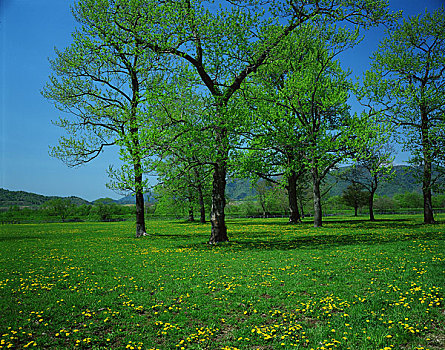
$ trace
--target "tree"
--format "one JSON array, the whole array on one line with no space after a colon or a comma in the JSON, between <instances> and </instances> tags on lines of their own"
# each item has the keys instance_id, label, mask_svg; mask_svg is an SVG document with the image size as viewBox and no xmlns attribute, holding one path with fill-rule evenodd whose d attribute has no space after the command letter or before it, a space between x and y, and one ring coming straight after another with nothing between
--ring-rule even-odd
<instances>
[{"instance_id":1,"label":"tree","mask_svg":"<svg viewBox=\"0 0 445 350\"><path fill-rule=\"evenodd\" d=\"M116 204L107 204L103 202L97 202L99 203L95 203L95 204L91 211L92 213L96 214L100 221L107 222L112 220L112 217L115 212L115 210Z\"/></svg>"},{"instance_id":2,"label":"tree","mask_svg":"<svg viewBox=\"0 0 445 350\"><path fill-rule=\"evenodd\" d=\"M393 199L399 204L401 208L409 208L413 209L417 208L421 208L423 204L423 195L417 192L406 192L402 194L398 194L394 195Z\"/></svg>"},{"instance_id":3,"label":"tree","mask_svg":"<svg viewBox=\"0 0 445 350\"><path fill-rule=\"evenodd\" d=\"M189 158L181 158L178 156L170 155L169 157L155 163L156 171L158 175L158 187L162 186L162 194L180 200L187 201L189 205L189 221L194 221L194 212L193 208L196 203L198 204L200 213L200 222L205 224L206 220L205 199L209 193L209 188L208 184L209 172L204 165L199 162L196 156Z\"/></svg>"},{"instance_id":4,"label":"tree","mask_svg":"<svg viewBox=\"0 0 445 350\"><path fill-rule=\"evenodd\" d=\"M155 58L139 37L144 24L141 19L139 6L136 2L81 0L74 5L73 14L80 26L73 36L73 43L63 51L56 50L57 57L50 62L54 72L43 91L43 96L52 101L58 109L69 114L69 118L61 117L54 124L65 129L67 136L60 137L59 145L52 147L50 154L72 167L87 163L98 157L105 147L118 145L125 160L123 168L126 174L124 183L114 187L132 191L136 197L136 237L145 235L144 201L143 194L146 182L143 178L142 150L145 146L141 133L140 114L147 114L147 96L161 78L156 74L160 58Z\"/></svg>"},{"instance_id":5,"label":"tree","mask_svg":"<svg viewBox=\"0 0 445 350\"><path fill-rule=\"evenodd\" d=\"M372 105L377 104L384 111L387 118L400 127L404 135L404 149L411 152L412 156L411 161L422 168L422 174L420 180L422 184L424 216L424 223L434 223L434 218L432 206L432 191L434 183L432 177L433 165L439 166L445 162L444 152L445 102L445 12L443 7L432 13L425 12L423 16L412 17L402 22L393 30L387 33L387 37L382 41L378 50L373 57L372 69L366 73L364 93Z\"/></svg>"},{"instance_id":6,"label":"tree","mask_svg":"<svg viewBox=\"0 0 445 350\"><path fill-rule=\"evenodd\" d=\"M374 197L379 185L383 181L389 181L394 177L394 172L392 162L391 150L388 146L384 146L376 145L377 146L366 147L359 156L354 165L345 172L338 175L342 180L361 185L365 190L369 192L368 202L370 221L375 221L373 206L374 206Z\"/></svg>"},{"instance_id":7,"label":"tree","mask_svg":"<svg viewBox=\"0 0 445 350\"><path fill-rule=\"evenodd\" d=\"M363 191L363 186L357 183L353 183L345 189L342 196L342 200L346 205L354 208L354 215L357 216L358 214L358 209L369 202L369 193Z\"/></svg>"},{"instance_id":8,"label":"tree","mask_svg":"<svg viewBox=\"0 0 445 350\"><path fill-rule=\"evenodd\" d=\"M349 72L343 71L335 59L337 55L357 43L358 32L350 32L327 25L321 25L317 27L306 25L299 32L289 36L290 43L281 48L283 54L281 58L267 67L258 90L254 90L255 112L266 117L259 119L260 128L249 147L254 148L255 144L262 141L263 148L269 148L273 159L271 165L278 160L290 179L294 175L294 182L308 172L312 181L314 208L314 227L322 226L321 186L326 176L338 163L354 156L354 150L369 142L372 137L376 137L378 131L369 115L350 115L347 102L352 85L348 78ZM259 75L263 73L259 68Z\"/></svg>"},{"instance_id":9,"label":"tree","mask_svg":"<svg viewBox=\"0 0 445 350\"><path fill-rule=\"evenodd\" d=\"M263 214L263 218L266 218L270 213L267 203L268 196L273 189L273 183L270 182L264 179L259 179L253 186L257 194L257 198L262 210Z\"/></svg>"},{"instance_id":10,"label":"tree","mask_svg":"<svg viewBox=\"0 0 445 350\"><path fill-rule=\"evenodd\" d=\"M240 95L240 90L245 86L246 78L272 59L278 45L291 33L299 29L303 23L325 17L332 21L346 21L366 26L386 21L391 17L386 10L386 2L381 0L365 0L361 1L341 0L299 0L290 2L277 0L261 1L229 1L227 5L216 10L204 1L179 0L162 2L141 0L144 5L141 10L145 17L144 43L155 53L176 57L183 73L193 78L193 86L206 91L209 102L210 117L207 121L205 129L211 135L212 153L213 180L211 217L212 227L209 243L216 243L228 240L224 211L225 205L225 187L231 152L237 141L236 135L240 125L245 124L235 102ZM267 16L262 14L268 12Z\"/></svg>"},{"instance_id":11,"label":"tree","mask_svg":"<svg viewBox=\"0 0 445 350\"><path fill-rule=\"evenodd\" d=\"M258 118L252 125L252 129L247 136L248 144L248 151L242 153L238 152L237 157L237 173L250 178L262 187L275 185L284 188L287 193L287 199L289 211L289 223L294 224L301 222L301 215L298 206L299 181L304 178L304 169L301 167L295 154L295 149L292 145L293 137L287 138L285 142L279 143L275 138L279 133L281 123L272 124L264 123L264 118ZM255 125L267 126L267 130L260 131L255 129ZM291 132L293 129L285 129ZM295 169L300 166L299 170Z\"/></svg>"},{"instance_id":12,"label":"tree","mask_svg":"<svg viewBox=\"0 0 445 350\"><path fill-rule=\"evenodd\" d=\"M73 209L74 206L69 199L65 198L55 198L48 201L44 204L45 208L49 211L50 215L52 215L59 216L62 222L64 222L71 213Z\"/></svg>"}]
</instances>

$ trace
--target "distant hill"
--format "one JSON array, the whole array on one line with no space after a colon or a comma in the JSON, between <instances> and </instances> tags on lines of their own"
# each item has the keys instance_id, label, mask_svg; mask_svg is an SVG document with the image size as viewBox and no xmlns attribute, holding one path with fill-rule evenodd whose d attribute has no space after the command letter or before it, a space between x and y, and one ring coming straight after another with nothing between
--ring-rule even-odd
<instances>
[{"instance_id":1,"label":"distant hill","mask_svg":"<svg viewBox=\"0 0 445 350\"><path fill-rule=\"evenodd\" d=\"M48 201L55 198L61 198L63 197L52 196L46 196L28 192L22 191L11 191L1 188L0 189L0 207L19 206L39 206ZM91 203L81 198L73 196L68 197L64 197L70 200L73 204L77 205L86 204L91 204Z\"/></svg>"},{"instance_id":2,"label":"distant hill","mask_svg":"<svg viewBox=\"0 0 445 350\"><path fill-rule=\"evenodd\" d=\"M412 168L404 165L394 166L395 174L394 179L390 182L381 182L377 191L377 195L381 196L385 195L391 197L397 194L402 194L406 192L417 192L421 193L421 184L417 183L416 182L412 172ZM226 192L227 197L232 200L242 200L256 195L256 191L251 186L249 179L229 179ZM338 182L334 175L328 174L326 181L327 186L333 185L329 193L332 196L341 195L345 189L349 186L349 183L345 181L339 181Z\"/></svg>"},{"instance_id":3,"label":"distant hill","mask_svg":"<svg viewBox=\"0 0 445 350\"><path fill-rule=\"evenodd\" d=\"M251 187L251 181L248 179L228 179L226 186L226 196L231 200L243 200L247 198L247 197L251 197L256 195L256 191Z\"/></svg>"},{"instance_id":4,"label":"distant hill","mask_svg":"<svg viewBox=\"0 0 445 350\"><path fill-rule=\"evenodd\" d=\"M100 198L93 201L92 204L97 204L101 203L106 205L115 204L117 203L117 201L111 198L107 197L103 198Z\"/></svg>"},{"instance_id":5,"label":"distant hill","mask_svg":"<svg viewBox=\"0 0 445 350\"><path fill-rule=\"evenodd\" d=\"M0 207L21 206L37 207L54 198L66 198L76 205L81 205L83 204L90 205L98 203L111 204L115 203L120 205L131 204L135 204L135 197L131 195L116 200L109 198L101 198L91 202L78 197L72 196L68 197L48 196L22 191L12 191L0 188ZM144 194L144 198L146 202L153 202L154 199L150 192L149 194Z\"/></svg>"},{"instance_id":6,"label":"distant hill","mask_svg":"<svg viewBox=\"0 0 445 350\"><path fill-rule=\"evenodd\" d=\"M421 192L421 185L416 182L412 172L412 167L401 165L394 167L396 175L392 181L388 183L381 183L377 191L377 195L381 196L385 195L391 197L397 194L402 194L406 192ZM0 207L21 206L39 206L49 200L55 198L62 198L54 196L47 196L21 191L11 191L0 188ZM230 200L243 200L256 195L256 191L251 187L251 181L248 179L230 179L227 181L226 194ZM123 205L128 204L135 204L135 197L131 195L115 200L108 198L102 198L97 200L92 203L78 197L63 197L70 199L72 203L77 205L86 204L93 204L97 202L110 203L114 203ZM350 184L344 181L337 181L333 175L327 175L327 183L333 185L329 193L332 196L341 195L348 185ZM153 203L155 200L151 192L143 195L146 202Z\"/></svg>"},{"instance_id":7,"label":"distant hill","mask_svg":"<svg viewBox=\"0 0 445 350\"><path fill-rule=\"evenodd\" d=\"M399 165L394 167L395 175L391 182L380 182L376 193L379 197L385 195L392 198L395 194L402 194L406 192L416 192L421 193L421 184L417 183L413 175L413 168L408 166L403 165ZM339 181L336 183L336 178L332 175L329 174L326 179L328 184L335 184L329 192L330 196L335 196L342 195L343 191L351 184L346 181ZM345 168L340 169L344 170Z\"/></svg>"}]
</instances>

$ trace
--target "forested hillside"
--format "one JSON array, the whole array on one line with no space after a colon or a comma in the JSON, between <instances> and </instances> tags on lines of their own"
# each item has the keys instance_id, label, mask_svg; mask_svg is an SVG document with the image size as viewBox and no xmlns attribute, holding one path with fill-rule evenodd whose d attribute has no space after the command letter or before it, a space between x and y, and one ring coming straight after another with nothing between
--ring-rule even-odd
<instances>
[{"instance_id":1,"label":"forested hillside","mask_svg":"<svg viewBox=\"0 0 445 350\"><path fill-rule=\"evenodd\" d=\"M57 198L62 198L55 196L46 196L38 194L21 191L12 191L0 188L0 207L21 206L38 206L52 199ZM74 205L89 204L91 203L81 198L73 196L69 196L71 197L67 197Z\"/></svg>"},{"instance_id":2,"label":"forested hillside","mask_svg":"<svg viewBox=\"0 0 445 350\"><path fill-rule=\"evenodd\" d=\"M421 193L421 184L416 182L414 175L414 169L411 167L403 165L399 165L394 167L395 174L393 179L389 182L384 182L380 183L376 193L379 196L385 196L392 197L396 194L402 194L406 192L416 192ZM333 196L341 195L344 191L350 184L349 182L345 181L339 180L333 175L327 175L327 184L335 184L332 188L329 193L332 197ZM344 171L343 167L340 171Z\"/></svg>"}]
</instances>

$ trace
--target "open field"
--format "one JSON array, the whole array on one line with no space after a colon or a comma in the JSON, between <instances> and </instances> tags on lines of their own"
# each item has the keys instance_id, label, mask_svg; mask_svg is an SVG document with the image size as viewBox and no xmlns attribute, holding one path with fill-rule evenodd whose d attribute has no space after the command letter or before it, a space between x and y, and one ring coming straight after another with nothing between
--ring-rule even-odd
<instances>
[{"instance_id":1,"label":"open field","mask_svg":"<svg viewBox=\"0 0 445 350\"><path fill-rule=\"evenodd\" d=\"M286 225L286 219L239 219L228 222L230 243L211 246L206 244L211 226L168 221L148 221L148 232L156 234L142 239L133 238L134 224L129 222L107 223L78 223L26 225L0 225L0 348L69 349L379 349L445 349L445 240L445 223L428 226L421 224L421 217L387 216L374 223L352 218L329 218L322 229L313 229L309 221L297 226ZM445 221L445 216L437 216L440 221Z\"/></svg>"}]
</instances>

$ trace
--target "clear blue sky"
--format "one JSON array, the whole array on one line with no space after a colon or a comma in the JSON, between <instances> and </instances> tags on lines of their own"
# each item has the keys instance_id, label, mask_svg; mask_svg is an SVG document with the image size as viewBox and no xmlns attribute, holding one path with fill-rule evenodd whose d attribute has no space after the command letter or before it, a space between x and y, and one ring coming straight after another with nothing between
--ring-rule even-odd
<instances>
[{"instance_id":1,"label":"clear blue sky","mask_svg":"<svg viewBox=\"0 0 445 350\"><path fill-rule=\"evenodd\" d=\"M112 150L107 151L98 158L84 166L76 168L69 168L59 160L48 156L49 145L55 145L64 131L51 124L51 120L57 120L59 113L52 104L43 98L40 93L51 72L47 57L54 57L54 47L61 49L69 45L75 24L70 8L73 2L69 0L0 0L0 187L11 190L22 190L46 195L69 196L74 195L89 200L105 197L119 198L120 196L107 189L105 185L108 180L106 173L109 164L117 164L117 152ZM344 57L344 67L350 67L355 75L360 75L370 64L369 56L376 49L384 30L373 30L367 33L366 38L359 46ZM430 12L445 4L445 0L390 0L391 10L403 10L405 17L423 13L427 7ZM399 155L396 161L401 162L406 159L406 155Z\"/></svg>"}]
</instances>

